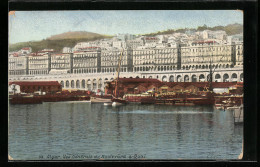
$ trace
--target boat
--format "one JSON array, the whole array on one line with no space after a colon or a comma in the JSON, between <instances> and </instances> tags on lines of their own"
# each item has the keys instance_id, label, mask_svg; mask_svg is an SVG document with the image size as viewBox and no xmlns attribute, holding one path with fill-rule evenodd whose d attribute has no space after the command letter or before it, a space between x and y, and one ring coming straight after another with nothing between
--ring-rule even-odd
<instances>
[{"instance_id":1,"label":"boat","mask_svg":"<svg viewBox=\"0 0 260 167\"><path fill-rule=\"evenodd\" d=\"M146 97L141 98L140 102L141 100L141 104L155 104L156 101L154 97L150 96Z\"/></svg>"},{"instance_id":2,"label":"boat","mask_svg":"<svg viewBox=\"0 0 260 167\"><path fill-rule=\"evenodd\" d=\"M84 100L80 101L58 101L58 103L91 103L91 101L89 100ZM50 102L42 102L45 103L52 103Z\"/></svg>"},{"instance_id":3,"label":"boat","mask_svg":"<svg viewBox=\"0 0 260 167\"><path fill-rule=\"evenodd\" d=\"M112 106L116 107L114 106L120 106L125 104L126 103L114 102L113 101Z\"/></svg>"},{"instance_id":4,"label":"boat","mask_svg":"<svg viewBox=\"0 0 260 167\"><path fill-rule=\"evenodd\" d=\"M116 81L115 84L115 88L114 95L116 96L113 96L112 101L112 106L117 106L122 105L127 103L126 99L118 97L118 83L119 81L120 67L123 54L123 51L122 51L120 56L119 59L117 71L117 76L115 80Z\"/></svg>"},{"instance_id":5,"label":"boat","mask_svg":"<svg viewBox=\"0 0 260 167\"><path fill-rule=\"evenodd\" d=\"M99 103L112 103L111 99L102 98L92 97L91 96L90 102L91 100L91 104ZM105 105L106 104L104 104L104 105Z\"/></svg>"},{"instance_id":6,"label":"boat","mask_svg":"<svg viewBox=\"0 0 260 167\"><path fill-rule=\"evenodd\" d=\"M42 99L34 96L32 95L30 96L15 96L10 98L9 100L10 104L40 104L42 103Z\"/></svg>"},{"instance_id":7,"label":"boat","mask_svg":"<svg viewBox=\"0 0 260 167\"><path fill-rule=\"evenodd\" d=\"M117 106L122 105L127 103L128 102L124 99L120 98L113 98L112 101L112 106Z\"/></svg>"},{"instance_id":8,"label":"boat","mask_svg":"<svg viewBox=\"0 0 260 167\"><path fill-rule=\"evenodd\" d=\"M90 100L90 96L74 94L53 94L37 95L33 94L31 95L27 95L15 94L17 95L10 96L9 99L10 104L41 104L44 102L77 102L75 101L81 102L85 102Z\"/></svg>"}]
</instances>

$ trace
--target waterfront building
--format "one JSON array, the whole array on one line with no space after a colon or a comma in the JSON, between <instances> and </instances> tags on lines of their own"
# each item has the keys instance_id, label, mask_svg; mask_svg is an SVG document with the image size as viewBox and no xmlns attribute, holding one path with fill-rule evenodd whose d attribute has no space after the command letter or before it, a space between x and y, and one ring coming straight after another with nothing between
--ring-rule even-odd
<instances>
[{"instance_id":1,"label":"waterfront building","mask_svg":"<svg viewBox=\"0 0 260 167\"><path fill-rule=\"evenodd\" d=\"M10 82L9 85L9 89L10 91L14 91L16 93L27 93L42 92L49 93L54 92L58 92L62 91L62 86L59 82L55 81L35 81L31 82L25 81L16 81L14 82ZM16 89L18 90L13 90Z\"/></svg>"},{"instance_id":2,"label":"waterfront building","mask_svg":"<svg viewBox=\"0 0 260 167\"><path fill-rule=\"evenodd\" d=\"M80 73L99 73L101 70L101 52L99 47L91 47L89 48L84 48L88 50L74 52L73 55L72 65L73 73L77 74Z\"/></svg>"},{"instance_id":3,"label":"waterfront building","mask_svg":"<svg viewBox=\"0 0 260 167\"><path fill-rule=\"evenodd\" d=\"M240 43L236 45L234 45L235 49L235 65L239 67L243 67L243 45L244 44Z\"/></svg>"},{"instance_id":4,"label":"waterfront building","mask_svg":"<svg viewBox=\"0 0 260 167\"><path fill-rule=\"evenodd\" d=\"M43 55L37 55L29 56L28 59L28 74L31 75L45 75L49 73L51 67L50 64L50 54L45 54Z\"/></svg>"},{"instance_id":5,"label":"waterfront building","mask_svg":"<svg viewBox=\"0 0 260 167\"><path fill-rule=\"evenodd\" d=\"M141 47L124 49L124 51L121 63L121 72L154 72L196 69L209 69L211 64L213 68L231 68L236 67L243 68L243 44L223 45L219 45L214 41L193 41L189 47L187 44L177 43L171 47L167 44L157 44L156 47ZM35 54L31 53L28 57L28 63L26 63L26 56L20 56L14 53L9 56L9 75L35 75L48 74L51 69L51 73L56 72L60 70L67 71L66 73L73 73L77 74L84 73L115 73L118 65L118 60L120 55L123 50L122 48L110 48L102 49L99 47L86 47L69 54Z\"/></svg>"},{"instance_id":6,"label":"waterfront building","mask_svg":"<svg viewBox=\"0 0 260 167\"><path fill-rule=\"evenodd\" d=\"M8 71L10 76L11 75L24 75L28 74L28 67L27 69L28 63L28 57L24 56L17 56L19 55L14 53L13 55L9 56Z\"/></svg>"},{"instance_id":7,"label":"waterfront building","mask_svg":"<svg viewBox=\"0 0 260 167\"><path fill-rule=\"evenodd\" d=\"M73 54L51 54L51 71L48 73L53 74L58 74L71 73L72 67L72 58Z\"/></svg>"},{"instance_id":8,"label":"waterfront building","mask_svg":"<svg viewBox=\"0 0 260 167\"><path fill-rule=\"evenodd\" d=\"M118 61L120 57L121 54L123 54L122 56L120 70L122 72L130 72L132 67L130 62L128 61L131 61L131 51L129 50L121 50L115 49L113 50L105 50L101 52L101 72L104 73L115 73L117 70L118 65Z\"/></svg>"},{"instance_id":9,"label":"waterfront building","mask_svg":"<svg viewBox=\"0 0 260 167\"><path fill-rule=\"evenodd\" d=\"M209 69L210 67L210 62L212 66L212 68L227 68L232 67L236 64L235 59L235 46L231 45L212 45L206 46L202 44L203 45L195 45L191 47L182 47L181 50L181 63L182 69L191 69L189 68L196 69Z\"/></svg>"},{"instance_id":10,"label":"waterfront building","mask_svg":"<svg viewBox=\"0 0 260 167\"><path fill-rule=\"evenodd\" d=\"M160 71L173 70L177 69L177 61L178 57L177 48L149 48L145 49L134 49L133 52L133 65L134 69L133 70L134 72L147 71Z\"/></svg>"},{"instance_id":11,"label":"waterfront building","mask_svg":"<svg viewBox=\"0 0 260 167\"><path fill-rule=\"evenodd\" d=\"M214 66L213 82L243 82L243 44L220 45L212 41L196 41L190 45L177 42L171 47L166 43L156 44L156 47L145 47L145 46L134 48L129 47L125 49L110 47L103 48L99 47L86 47L73 53L69 54L57 54L51 53L43 55L32 53L28 56L11 55L9 58L9 81L20 80L32 80L57 81L62 84L63 89L74 90L104 91L104 86L106 82L111 81L116 78L116 70L118 66L118 60L123 50L120 72L120 77L131 78L155 78L164 82L205 82L208 80L210 65ZM19 70L18 66L12 65L20 57L28 58L28 63L23 66L25 72L13 72Z\"/></svg>"}]
</instances>

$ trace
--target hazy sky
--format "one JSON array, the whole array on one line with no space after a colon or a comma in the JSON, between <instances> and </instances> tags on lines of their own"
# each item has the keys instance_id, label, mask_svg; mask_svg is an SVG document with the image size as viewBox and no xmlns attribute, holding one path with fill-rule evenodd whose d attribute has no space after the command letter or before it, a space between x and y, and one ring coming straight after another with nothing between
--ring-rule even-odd
<instances>
[{"instance_id":1,"label":"hazy sky","mask_svg":"<svg viewBox=\"0 0 260 167\"><path fill-rule=\"evenodd\" d=\"M243 14L241 11L233 10L220 10L216 11L210 10L205 11L193 10L188 11L178 10L137 10L117 11L111 10L103 11L93 10L91 11L16 11L14 15L9 15L9 42L12 43L22 42L36 40L41 40L54 35L70 31L86 31L109 35L114 35L120 33L141 34L155 32L169 29L188 28L196 28L205 24L211 27L220 25L224 26L229 24L238 23L243 24Z\"/></svg>"}]
</instances>

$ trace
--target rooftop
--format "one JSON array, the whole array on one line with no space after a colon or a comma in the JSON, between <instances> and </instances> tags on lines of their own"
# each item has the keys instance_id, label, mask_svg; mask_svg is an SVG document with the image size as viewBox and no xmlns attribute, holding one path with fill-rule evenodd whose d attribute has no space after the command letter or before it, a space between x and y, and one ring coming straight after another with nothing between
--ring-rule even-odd
<instances>
[{"instance_id":1,"label":"rooftop","mask_svg":"<svg viewBox=\"0 0 260 167\"><path fill-rule=\"evenodd\" d=\"M16 81L12 82L9 82L9 85L14 84L22 86L60 86L60 83L57 81Z\"/></svg>"},{"instance_id":2,"label":"rooftop","mask_svg":"<svg viewBox=\"0 0 260 167\"><path fill-rule=\"evenodd\" d=\"M155 85L160 87L162 86L166 86L173 87L177 85L178 85L185 88L192 85L196 87L204 88L205 87L209 87L209 82L163 82L157 79L139 78L121 78L118 80L122 83L131 84L135 83L136 84L141 84L146 86L151 85ZM212 82L212 87L215 88L228 88L232 86L243 87L243 82Z\"/></svg>"}]
</instances>

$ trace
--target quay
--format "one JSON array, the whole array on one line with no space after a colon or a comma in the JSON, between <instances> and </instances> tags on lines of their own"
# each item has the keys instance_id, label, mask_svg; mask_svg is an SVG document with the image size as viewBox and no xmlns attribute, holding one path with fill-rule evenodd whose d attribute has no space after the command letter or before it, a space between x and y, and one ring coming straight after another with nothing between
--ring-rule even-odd
<instances>
[{"instance_id":1,"label":"quay","mask_svg":"<svg viewBox=\"0 0 260 167\"><path fill-rule=\"evenodd\" d=\"M95 92L99 90L103 92L105 91L106 83L113 81L116 77L116 73L95 73L77 74L72 73L68 74L48 74L40 75L42 74L34 75L9 75L9 82L20 81L58 81L61 85L63 90L75 91L76 90L85 90ZM191 69L189 70L180 70L158 71L154 71L132 72L120 72L120 78L137 79L154 79L158 80L162 82L196 82L200 83L204 83L209 74L209 69ZM232 68L216 68L213 77L213 82L217 81L218 82L243 82L243 68L239 67Z\"/></svg>"}]
</instances>

